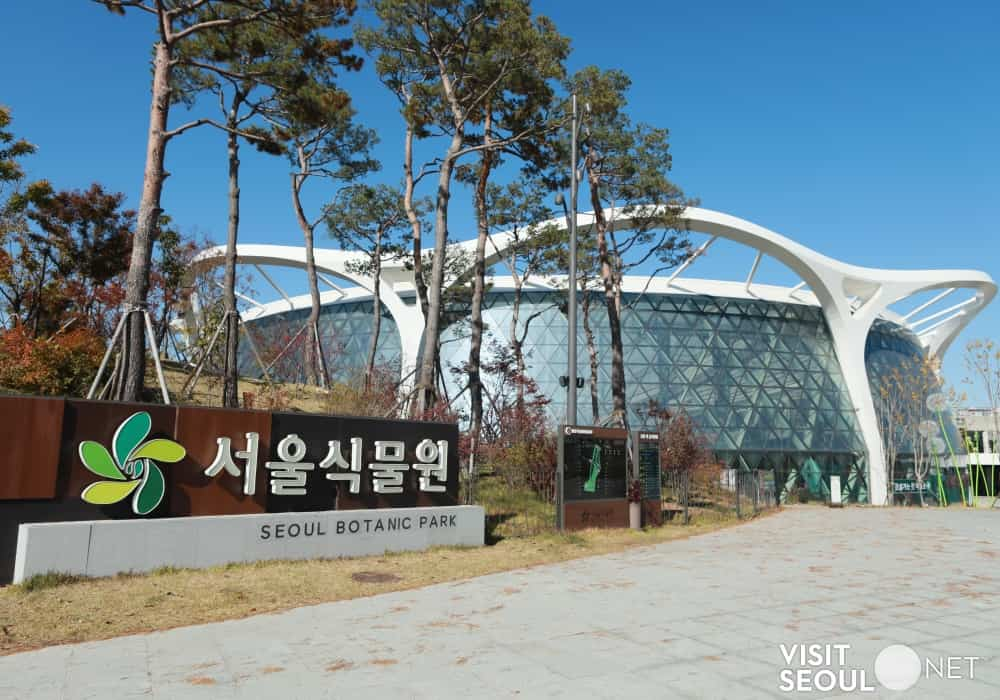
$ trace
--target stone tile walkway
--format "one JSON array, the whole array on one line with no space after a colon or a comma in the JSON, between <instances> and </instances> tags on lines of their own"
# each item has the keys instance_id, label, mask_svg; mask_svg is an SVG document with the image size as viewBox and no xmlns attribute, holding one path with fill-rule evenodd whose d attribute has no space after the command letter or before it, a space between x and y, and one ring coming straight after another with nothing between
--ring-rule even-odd
<instances>
[{"instance_id":1,"label":"stone tile walkway","mask_svg":"<svg viewBox=\"0 0 1000 700\"><path fill-rule=\"evenodd\" d=\"M796 696L782 690L782 670L823 684L832 676L781 654L796 643L850 645L843 668L835 659L827 668L845 679L837 690L808 697L1000 698L1000 511L797 507L732 529L657 546L353 601L339 602L246 619L0 657L0 698L364 698L592 697L767 698ZM878 653L890 644L908 644L923 664L917 683L904 693L887 690L876 679L873 664ZM927 658L937 667L948 657L976 657L971 679L968 660L952 661L952 678L925 677ZM863 669L870 692L845 692Z\"/></svg>"}]
</instances>

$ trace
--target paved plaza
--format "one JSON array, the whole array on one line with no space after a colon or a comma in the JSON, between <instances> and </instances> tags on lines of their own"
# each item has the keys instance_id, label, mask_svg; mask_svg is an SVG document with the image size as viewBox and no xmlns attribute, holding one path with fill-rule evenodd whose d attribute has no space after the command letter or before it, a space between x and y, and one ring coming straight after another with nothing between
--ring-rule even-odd
<instances>
[{"instance_id":1,"label":"paved plaza","mask_svg":"<svg viewBox=\"0 0 1000 700\"><path fill-rule=\"evenodd\" d=\"M822 684L836 676L840 689L862 680L871 691L811 693L802 697L1000 698L1000 511L796 507L725 531L625 552L246 619L0 657L0 698L363 698L594 697L767 698L796 696L782 690L782 671L795 682ZM920 659L920 676L907 692L888 691L877 681L873 664L880 651L892 644L909 645ZM827 664L804 663L793 644L842 645Z\"/></svg>"}]
</instances>

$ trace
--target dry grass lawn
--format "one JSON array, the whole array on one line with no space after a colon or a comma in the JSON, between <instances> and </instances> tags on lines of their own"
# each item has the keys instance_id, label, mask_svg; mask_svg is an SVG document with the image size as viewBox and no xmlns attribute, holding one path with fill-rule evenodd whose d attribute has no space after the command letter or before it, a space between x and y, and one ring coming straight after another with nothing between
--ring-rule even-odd
<instances>
[{"instance_id":1,"label":"dry grass lawn","mask_svg":"<svg viewBox=\"0 0 1000 700\"><path fill-rule=\"evenodd\" d=\"M0 654L8 654L51 645L87 641L243 617L320 603L361 597L508 570L596 555L695 535L739 523L733 516L701 516L688 526L670 525L644 531L618 530L591 530L565 535L549 534L507 539L483 548L451 548L350 559L244 564L201 570L161 570L148 575L122 575L106 579L72 580L44 577L24 585L0 588Z\"/></svg>"},{"instance_id":2,"label":"dry grass lawn","mask_svg":"<svg viewBox=\"0 0 1000 700\"><path fill-rule=\"evenodd\" d=\"M289 409L306 412L324 413L328 400L323 390L312 386L286 383L270 384L263 381L241 376L238 383L238 395L241 401L244 393L254 394L254 408L260 409L285 410ZM222 385L222 377L207 372L203 372L190 397L182 396L182 389L189 376L188 370L169 362L164 367L165 378L172 401L179 404L213 407L221 407ZM147 367L146 390L154 392L156 401L160 400L159 385L151 367Z\"/></svg>"}]
</instances>

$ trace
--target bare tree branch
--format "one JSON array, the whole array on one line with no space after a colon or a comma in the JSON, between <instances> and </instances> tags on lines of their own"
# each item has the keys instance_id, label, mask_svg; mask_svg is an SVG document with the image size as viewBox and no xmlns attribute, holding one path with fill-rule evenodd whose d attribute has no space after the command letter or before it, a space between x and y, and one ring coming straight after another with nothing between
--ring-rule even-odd
<instances>
[{"instance_id":1,"label":"bare tree branch","mask_svg":"<svg viewBox=\"0 0 1000 700\"><path fill-rule=\"evenodd\" d=\"M245 16L230 18L226 18L215 20L209 20L192 25L178 32L169 34L167 38L168 42L175 42L180 40L191 34L215 27L235 26L243 23L252 22L273 12L273 8L269 5L264 8L251 13Z\"/></svg>"},{"instance_id":2,"label":"bare tree branch","mask_svg":"<svg viewBox=\"0 0 1000 700\"><path fill-rule=\"evenodd\" d=\"M113 9L124 10L124 8L133 8L144 11L151 14L159 14L159 10L144 3L137 0L93 0L93 2L103 5L109 9Z\"/></svg>"}]
</instances>

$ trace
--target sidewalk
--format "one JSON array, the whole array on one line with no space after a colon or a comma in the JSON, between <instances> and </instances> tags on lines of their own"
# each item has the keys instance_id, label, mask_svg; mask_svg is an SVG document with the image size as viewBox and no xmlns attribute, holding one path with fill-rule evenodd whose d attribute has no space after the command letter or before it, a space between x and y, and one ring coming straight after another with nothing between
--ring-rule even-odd
<instances>
[{"instance_id":1,"label":"sidewalk","mask_svg":"<svg viewBox=\"0 0 1000 700\"><path fill-rule=\"evenodd\" d=\"M863 697L1000 698L1000 517L990 511L795 507L771 517L707 535L621 553L239 620L0 657L0 698L328 698L627 697L765 698L791 696L779 691L779 672L786 667L779 644L850 644L849 663L865 668L876 691ZM872 666L877 653L889 644L909 644L920 656L976 655L975 679L920 679L909 692L885 691L874 679Z\"/></svg>"}]
</instances>

